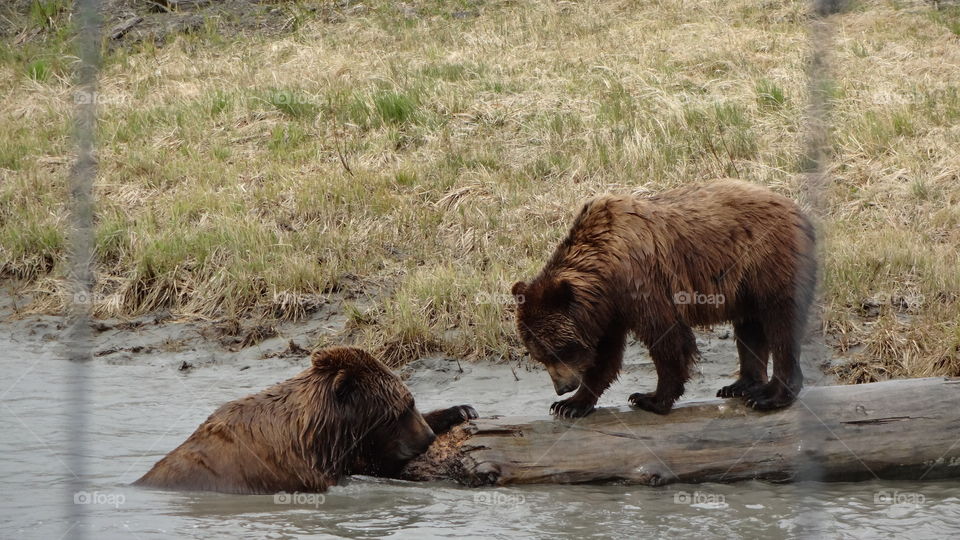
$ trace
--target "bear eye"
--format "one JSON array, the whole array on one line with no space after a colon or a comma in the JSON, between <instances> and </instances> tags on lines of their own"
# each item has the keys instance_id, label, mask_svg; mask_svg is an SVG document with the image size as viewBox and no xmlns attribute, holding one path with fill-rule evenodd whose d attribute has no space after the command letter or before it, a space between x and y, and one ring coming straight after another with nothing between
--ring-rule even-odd
<instances>
[{"instance_id":1,"label":"bear eye","mask_svg":"<svg viewBox=\"0 0 960 540\"><path fill-rule=\"evenodd\" d=\"M565 345L558 349L555 353L556 357L563 361L565 361L576 358L576 356L580 349L579 345L575 343L570 343Z\"/></svg>"}]
</instances>

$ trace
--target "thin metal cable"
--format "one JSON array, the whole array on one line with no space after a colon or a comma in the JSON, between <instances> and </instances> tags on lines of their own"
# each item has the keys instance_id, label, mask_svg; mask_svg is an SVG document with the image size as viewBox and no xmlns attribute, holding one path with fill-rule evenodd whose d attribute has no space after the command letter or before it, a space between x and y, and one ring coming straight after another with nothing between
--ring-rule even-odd
<instances>
[{"instance_id":1,"label":"thin metal cable","mask_svg":"<svg viewBox=\"0 0 960 540\"><path fill-rule=\"evenodd\" d=\"M92 353L92 337L91 314L94 281L93 262L95 243L93 216L94 203L93 186L97 171L96 153L97 81L100 62L100 39L99 0L75 0L74 17L78 30L76 43L79 60L76 90L74 94L75 108L74 138L77 151L77 159L69 174L68 189L70 218L69 255L69 281L72 294L68 306L68 327L64 345L64 354L68 362L68 410L66 431L70 448L66 462L72 472L68 486L68 528L64 535L73 538L84 538L86 531L83 521L85 505L75 499L85 490L85 463L88 411L87 407Z\"/></svg>"},{"instance_id":2,"label":"thin metal cable","mask_svg":"<svg viewBox=\"0 0 960 540\"><path fill-rule=\"evenodd\" d=\"M830 104L833 82L831 70L831 53L834 43L834 31L830 16L841 11L844 6L844 0L811 0L810 26L808 30L809 40L809 57L807 68L808 103L805 118L804 137L800 167L803 178L803 188L810 215L819 230L822 226L826 205L826 191L830 182L829 175L831 153ZM830 522L831 517L822 506L822 497L818 497L818 479L823 477L821 464L803 454L796 468L809 482L802 484L796 492L800 499L796 501L798 536L814 538L821 537L824 532L824 525ZM810 325L822 328L819 311L812 309ZM815 403L804 402L793 405L806 407L810 415L817 416L808 406L816 407ZM808 439L801 430L804 426L798 426L799 444ZM820 278L823 283L822 264L818 263ZM822 231L818 231L818 240L822 239Z\"/></svg>"}]
</instances>

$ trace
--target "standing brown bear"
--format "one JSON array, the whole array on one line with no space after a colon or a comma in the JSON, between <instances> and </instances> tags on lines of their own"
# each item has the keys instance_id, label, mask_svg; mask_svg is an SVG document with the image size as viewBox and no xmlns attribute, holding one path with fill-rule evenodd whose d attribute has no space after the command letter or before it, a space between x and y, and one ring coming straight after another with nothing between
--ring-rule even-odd
<instances>
[{"instance_id":1,"label":"standing brown bear","mask_svg":"<svg viewBox=\"0 0 960 540\"><path fill-rule=\"evenodd\" d=\"M791 405L803 385L799 364L800 342L816 283L815 235L812 225L793 201L756 185L738 181L719 181L669 190L653 197L603 196L587 203L543 270L530 283L518 282L511 289L518 302L517 323L520 337L533 358L545 365L559 396L576 389L574 396L551 405L551 412L562 417L586 416L620 372L626 335L632 331L648 348L659 377L655 393L634 393L628 400L635 407L665 415L683 393L691 365L698 353L692 327L733 322L740 364L739 380L717 392L720 397L744 396L750 406L763 411ZM773 353L773 379L767 380L767 360Z\"/></svg>"},{"instance_id":2,"label":"standing brown bear","mask_svg":"<svg viewBox=\"0 0 960 540\"><path fill-rule=\"evenodd\" d=\"M415 409L413 397L397 376L367 352L352 348L330 348L314 353L311 367L294 377L253 395L230 402L217 409L186 441L163 458L134 484L151 487L184 490L201 490L233 493L322 492L348 474L394 476L406 462L424 452L437 435L466 420L477 417L476 410L466 405L435 411L423 416Z\"/></svg>"}]
</instances>

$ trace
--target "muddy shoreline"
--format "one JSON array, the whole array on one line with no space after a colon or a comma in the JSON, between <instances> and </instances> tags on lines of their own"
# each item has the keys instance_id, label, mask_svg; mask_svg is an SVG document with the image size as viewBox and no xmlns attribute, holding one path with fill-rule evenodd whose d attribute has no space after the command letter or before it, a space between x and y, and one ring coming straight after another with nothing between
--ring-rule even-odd
<instances>
[{"instance_id":1,"label":"muddy shoreline","mask_svg":"<svg viewBox=\"0 0 960 540\"><path fill-rule=\"evenodd\" d=\"M221 320L179 319L167 313L155 313L127 318L94 319L93 361L108 365L147 365L178 371L188 376L191 372L211 367L232 367L242 371L254 366L307 366L310 350L319 344L336 345L346 335L347 317L337 299L332 299L304 319L293 322L225 319ZM531 395L544 395L543 409L545 413L553 394L546 372L525 357L508 363L495 359L468 360L439 355L428 355L408 363L397 370L407 381L428 384L437 375L468 378L474 373L483 380L490 380L495 372L516 382L525 379ZM735 379L738 366L736 347L729 325L719 325L713 328L696 330L697 342L701 355L682 399L713 397L717 389ZM64 316L36 314L24 309L27 299L6 294L0 297L0 326L15 339L59 355L63 354L61 340L67 321ZM630 392L654 387L657 376L645 347L631 338L624 356L624 368L618 381L604 394L599 405L623 405ZM837 384L830 369L842 360L834 360L832 350L819 339L807 336L801 361L806 386ZM508 411L480 411L483 415L508 414ZM282 379L262 380L263 388ZM493 380L491 392L498 387Z\"/></svg>"}]
</instances>

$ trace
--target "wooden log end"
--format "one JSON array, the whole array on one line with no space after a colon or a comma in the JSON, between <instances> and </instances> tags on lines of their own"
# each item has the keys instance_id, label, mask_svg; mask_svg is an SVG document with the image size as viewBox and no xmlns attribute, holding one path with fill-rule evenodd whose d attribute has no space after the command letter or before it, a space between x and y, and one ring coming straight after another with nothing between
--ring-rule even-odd
<instances>
[{"instance_id":1,"label":"wooden log end","mask_svg":"<svg viewBox=\"0 0 960 540\"><path fill-rule=\"evenodd\" d=\"M490 462L477 463L469 453L481 447L465 444L478 430L478 426L472 421L455 427L447 433L440 435L425 453L410 461L401 472L400 478L415 481L455 480L459 483L472 487L497 484L500 474L500 466Z\"/></svg>"}]
</instances>

